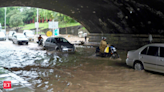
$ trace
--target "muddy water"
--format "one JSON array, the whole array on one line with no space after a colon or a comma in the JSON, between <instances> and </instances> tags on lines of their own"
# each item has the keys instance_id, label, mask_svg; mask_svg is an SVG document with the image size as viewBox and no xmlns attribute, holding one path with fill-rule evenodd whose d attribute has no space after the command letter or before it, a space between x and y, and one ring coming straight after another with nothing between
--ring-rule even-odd
<instances>
[{"instance_id":1,"label":"muddy water","mask_svg":"<svg viewBox=\"0 0 164 92\"><path fill-rule=\"evenodd\" d=\"M9 41L5 42L0 42L0 66L8 70L12 73L19 77L26 82L23 83L24 85L31 89L30 91L25 88L21 88L27 92L163 92L164 88L163 89L164 83L164 78L163 74L145 71L134 71L131 67L126 66L125 62L126 56L126 51L118 51L121 58L114 60L109 58L105 58L97 57L93 53L95 52L95 48L91 47L77 47L76 53L63 53L51 51L42 50L42 47L39 47L35 44L31 43L27 46L22 46L14 45ZM19 85L15 85L11 88L14 90L8 90L6 91L18 92L20 89ZM7 80L0 77L0 82ZM7 70L2 70L1 73L5 72ZM20 81L20 79L15 79L16 81ZM11 78L6 77L10 80Z\"/></svg>"}]
</instances>

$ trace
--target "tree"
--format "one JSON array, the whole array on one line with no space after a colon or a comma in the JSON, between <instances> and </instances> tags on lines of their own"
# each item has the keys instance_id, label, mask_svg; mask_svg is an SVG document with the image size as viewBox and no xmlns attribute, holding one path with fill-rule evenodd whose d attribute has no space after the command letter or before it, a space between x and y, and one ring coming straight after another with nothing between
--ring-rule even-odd
<instances>
[{"instance_id":1,"label":"tree","mask_svg":"<svg viewBox=\"0 0 164 92\"><path fill-rule=\"evenodd\" d=\"M18 27L18 26L23 24L23 18L22 14L15 14L11 16L10 19L10 25L13 27Z\"/></svg>"},{"instance_id":2,"label":"tree","mask_svg":"<svg viewBox=\"0 0 164 92\"><path fill-rule=\"evenodd\" d=\"M0 8L0 22L3 26L4 22L5 10L4 8Z\"/></svg>"},{"instance_id":3,"label":"tree","mask_svg":"<svg viewBox=\"0 0 164 92\"><path fill-rule=\"evenodd\" d=\"M16 9L15 9L11 11L7 14L7 17L11 18L10 19L10 21L9 22L11 27L16 27L23 24L23 20L25 17L26 16L22 16L24 15Z\"/></svg>"},{"instance_id":4,"label":"tree","mask_svg":"<svg viewBox=\"0 0 164 92\"><path fill-rule=\"evenodd\" d=\"M32 20L36 17L36 8L23 7L21 13L23 15L23 19L24 23L26 23Z\"/></svg>"},{"instance_id":5,"label":"tree","mask_svg":"<svg viewBox=\"0 0 164 92\"><path fill-rule=\"evenodd\" d=\"M36 20L37 15L36 17L37 13L37 8L29 7L7 7L7 14L6 21L6 25L13 27L21 25L27 23L31 22L33 19L33 22L35 18ZM50 20L54 19L54 20L59 22L60 23L65 23L63 24L72 23L76 22L76 21L68 16L64 15L65 14L60 14L60 13L49 10L43 9L39 9L39 14L40 18L44 21L45 19L47 22L48 18ZM5 8L0 8L0 22L3 26L4 22L5 12ZM19 24L16 24L17 23Z\"/></svg>"}]
</instances>

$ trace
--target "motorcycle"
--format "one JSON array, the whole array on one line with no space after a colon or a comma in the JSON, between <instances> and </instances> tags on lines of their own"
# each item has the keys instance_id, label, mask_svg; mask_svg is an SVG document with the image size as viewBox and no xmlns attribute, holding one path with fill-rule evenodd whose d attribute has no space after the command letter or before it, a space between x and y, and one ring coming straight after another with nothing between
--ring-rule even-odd
<instances>
[{"instance_id":1,"label":"motorcycle","mask_svg":"<svg viewBox=\"0 0 164 92\"><path fill-rule=\"evenodd\" d=\"M41 39L41 40L37 42L39 46L43 46L43 39Z\"/></svg>"},{"instance_id":2,"label":"motorcycle","mask_svg":"<svg viewBox=\"0 0 164 92\"><path fill-rule=\"evenodd\" d=\"M118 58L119 58L119 56L115 47L114 46L110 46L111 54L111 58L115 59Z\"/></svg>"},{"instance_id":3,"label":"motorcycle","mask_svg":"<svg viewBox=\"0 0 164 92\"><path fill-rule=\"evenodd\" d=\"M96 48L96 56L106 57L110 57L114 59L119 58L119 56L116 49L112 44L110 47L109 45L109 51L110 52L106 53L107 52L101 53L99 47Z\"/></svg>"}]
</instances>

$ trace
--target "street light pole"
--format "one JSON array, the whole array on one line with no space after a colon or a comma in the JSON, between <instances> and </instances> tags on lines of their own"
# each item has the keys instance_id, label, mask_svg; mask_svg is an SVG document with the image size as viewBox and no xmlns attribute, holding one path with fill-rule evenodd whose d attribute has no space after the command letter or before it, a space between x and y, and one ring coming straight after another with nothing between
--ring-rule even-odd
<instances>
[{"instance_id":1,"label":"street light pole","mask_svg":"<svg viewBox=\"0 0 164 92\"><path fill-rule=\"evenodd\" d=\"M38 24L38 7L37 9L37 26ZM38 34L38 25L37 27L37 36Z\"/></svg>"},{"instance_id":2,"label":"street light pole","mask_svg":"<svg viewBox=\"0 0 164 92\"><path fill-rule=\"evenodd\" d=\"M6 30L6 6L5 8L5 32Z\"/></svg>"}]
</instances>

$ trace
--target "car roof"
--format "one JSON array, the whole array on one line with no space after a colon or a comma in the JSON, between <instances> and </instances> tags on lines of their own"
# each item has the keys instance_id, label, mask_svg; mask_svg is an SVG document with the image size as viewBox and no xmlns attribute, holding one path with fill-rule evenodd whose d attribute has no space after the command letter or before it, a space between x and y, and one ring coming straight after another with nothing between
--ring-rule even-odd
<instances>
[{"instance_id":1,"label":"car roof","mask_svg":"<svg viewBox=\"0 0 164 92\"><path fill-rule=\"evenodd\" d=\"M25 36L23 34L17 33L13 35L22 35Z\"/></svg>"},{"instance_id":2,"label":"car roof","mask_svg":"<svg viewBox=\"0 0 164 92\"><path fill-rule=\"evenodd\" d=\"M164 43L153 43L151 44L146 45L148 46L163 46L164 48Z\"/></svg>"},{"instance_id":3,"label":"car roof","mask_svg":"<svg viewBox=\"0 0 164 92\"><path fill-rule=\"evenodd\" d=\"M146 47L150 46L163 47L164 47L164 43L150 43L152 44L148 44L141 47L137 49L138 51L142 50Z\"/></svg>"},{"instance_id":4,"label":"car roof","mask_svg":"<svg viewBox=\"0 0 164 92\"><path fill-rule=\"evenodd\" d=\"M8 31L11 32L17 32L15 31Z\"/></svg>"},{"instance_id":5,"label":"car roof","mask_svg":"<svg viewBox=\"0 0 164 92\"><path fill-rule=\"evenodd\" d=\"M47 37L50 38L65 38L63 37L57 36L59 37Z\"/></svg>"},{"instance_id":6,"label":"car roof","mask_svg":"<svg viewBox=\"0 0 164 92\"><path fill-rule=\"evenodd\" d=\"M4 32L0 32L2 34L6 34Z\"/></svg>"},{"instance_id":7,"label":"car roof","mask_svg":"<svg viewBox=\"0 0 164 92\"><path fill-rule=\"evenodd\" d=\"M29 32L33 30L31 30L25 30L22 32Z\"/></svg>"}]
</instances>

